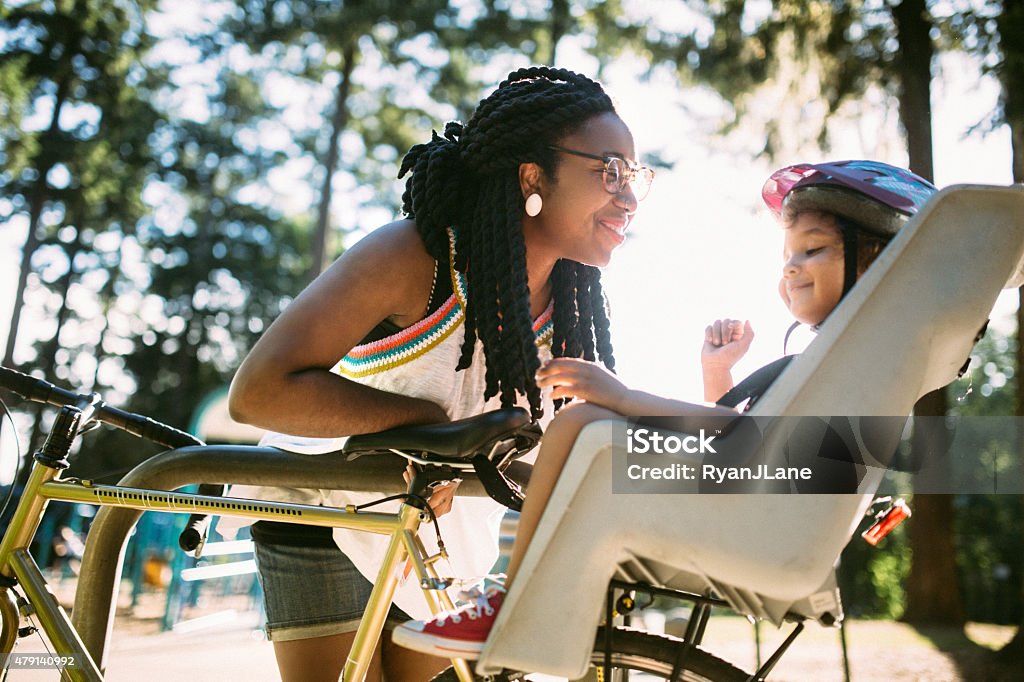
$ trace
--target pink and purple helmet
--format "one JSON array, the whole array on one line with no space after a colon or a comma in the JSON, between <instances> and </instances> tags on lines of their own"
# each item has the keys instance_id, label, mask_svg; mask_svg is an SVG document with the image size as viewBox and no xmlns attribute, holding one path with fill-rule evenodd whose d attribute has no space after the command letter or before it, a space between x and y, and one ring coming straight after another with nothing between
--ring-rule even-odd
<instances>
[{"instance_id":1,"label":"pink and purple helmet","mask_svg":"<svg viewBox=\"0 0 1024 682\"><path fill-rule=\"evenodd\" d=\"M799 164L786 167L774 172L766 182L762 190L762 198L776 216L782 217L808 210L816 210L832 213L848 219L865 231L887 239L895 235L910 216L914 215L937 190L933 184L909 171L880 162L864 160L849 160L816 164Z\"/></svg>"}]
</instances>

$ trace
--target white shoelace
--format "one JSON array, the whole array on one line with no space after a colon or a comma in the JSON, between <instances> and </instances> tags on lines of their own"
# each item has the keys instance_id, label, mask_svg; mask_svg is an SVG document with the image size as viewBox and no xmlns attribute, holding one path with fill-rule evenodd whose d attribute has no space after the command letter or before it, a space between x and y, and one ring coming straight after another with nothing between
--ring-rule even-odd
<instances>
[{"instance_id":1,"label":"white shoelace","mask_svg":"<svg viewBox=\"0 0 1024 682\"><path fill-rule=\"evenodd\" d=\"M483 590L478 586L474 586L466 590L460 591L459 599L468 603L452 613L443 615L438 621L438 626L443 626L449 618L455 624L461 622L463 614L471 620L477 619L482 614L490 616L495 612L489 601L490 597L499 592L498 588L493 588L488 592Z\"/></svg>"}]
</instances>

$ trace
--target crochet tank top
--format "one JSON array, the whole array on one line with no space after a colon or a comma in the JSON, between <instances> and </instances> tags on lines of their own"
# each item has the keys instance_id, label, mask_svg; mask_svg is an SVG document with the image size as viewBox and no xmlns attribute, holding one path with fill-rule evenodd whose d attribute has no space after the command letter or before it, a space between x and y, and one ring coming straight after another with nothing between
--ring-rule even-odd
<instances>
[{"instance_id":1,"label":"crochet tank top","mask_svg":"<svg viewBox=\"0 0 1024 682\"><path fill-rule=\"evenodd\" d=\"M484 402L486 368L482 346L478 340L471 366L456 372L465 336L464 322L468 288L466 276L449 266L452 293L442 304L417 323L376 340L366 341L351 349L332 370L342 376L385 391L430 400L441 406L452 421L502 407L498 395ZM442 536L451 558L451 575L471 577L485 575L497 557L498 528L504 508L488 498L457 497L451 512L439 519ZM384 494L318 489L299 489L253 486L231 486L231 497L286 501L316 505L338 507L380 499ZM388 540L385 536L335 528L333 540L371 582L375 580ZM260 444L311 455L340 451L348 437L328 438L299 437L269 432ZM414 578L396 589L395 603L416 619L430 616L420 589ZM551 358L550 343L553 331L552 312L552 304L532 324L541 363ZM249 523L240 519L222 518L217 527L224 535ZM549 389L542 392L544 415L540 423L545 427L553 415ZM420 533L428 552L436 552L433 529L427 524ZM374 511L396 511L397 501L374 507ZM454 235L449 231L450 250L454 253ZM529 409L526 399L521 395L519 405Z\"/></svg>"}]
</instances>

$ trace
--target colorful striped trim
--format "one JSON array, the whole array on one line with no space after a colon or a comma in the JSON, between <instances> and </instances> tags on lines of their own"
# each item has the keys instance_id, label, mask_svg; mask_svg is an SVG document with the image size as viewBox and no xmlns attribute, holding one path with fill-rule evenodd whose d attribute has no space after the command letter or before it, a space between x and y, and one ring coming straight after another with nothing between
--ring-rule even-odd
<instances>
[{"instance_id":1,"label":"colorful striped trim","mask_svg":"<svg viewBox=\"0 0 1024 682\"><path fill-rule=\"evenodd\" d=\"M454 230L450 226L447 230L449 241L449 255L450 271L453 290L458 297L460 303L463 308L467 307L468 295L468 283L466 273L459 272L454 268L456 243Z\"/></svg>"},{"instance_id":2,"label":"colorful striped trim","mask_svg":"<svg viewBox=\"0 0 1024 682\"><path fill-rule=\"evenodd\" d=\"M553 335L553 301L550 301L545 311L533 322L533 329L535 336L535 342L537 346L542 346L550 343Z\"/></svg>"},{"instance_id":3,"label":"colorful striped trim","mask_svg":"<svg viewBox=\"0 0 1024 682\"><path fill-rule=\"evenodd\" d=\"M385 371L406 363L422 355L440 343L454 332L464 319L463 307L459 304L457 296L453 294L437 311L417 323L390 336L371 343L354 347L339 363L337 371L346 377L361 377Z\"/></svg>"},{"instance_id":4,"label":"colorful striped trim","mask_svg":"<svg viewBox=\"0 0 1024 682\"><path fill-rule=\"evenodd\" d=\"M426 353L450 336L463 323L468 291L466 275L455 270L453 265L450 269L454 293L439 309L419 322L388 337L352 348L336 366L335 371L347 377L358 378L386 371L404 364ZM536 345L541 346L550 342L553 334L553 301L533 324ZM455 241L453 231L449 228L450 262L454 262Z\"/></svg>"}]
</instances>

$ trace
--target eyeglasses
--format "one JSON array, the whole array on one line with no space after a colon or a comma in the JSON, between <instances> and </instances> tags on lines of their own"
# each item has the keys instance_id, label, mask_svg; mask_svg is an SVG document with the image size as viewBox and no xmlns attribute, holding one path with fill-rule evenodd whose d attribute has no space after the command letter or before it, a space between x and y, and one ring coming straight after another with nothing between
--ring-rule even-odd
<instances>
[{"instance_id":1,"label":"eyeglasses","mask_svg":"<svg viewBox=\"0 0 1024 682\"><path fill-rule=\"evenodd\" d=\"M604 162L603 175L604 190L611 194L619 194L623 192L628 184L637 200L642 201L649 193L655 174L653 169L645 165L630 162L620 157L612 156L602 156L562 147L555 145L549 145L550 149L581 157Z\"/></svg>"}]
</instances>

